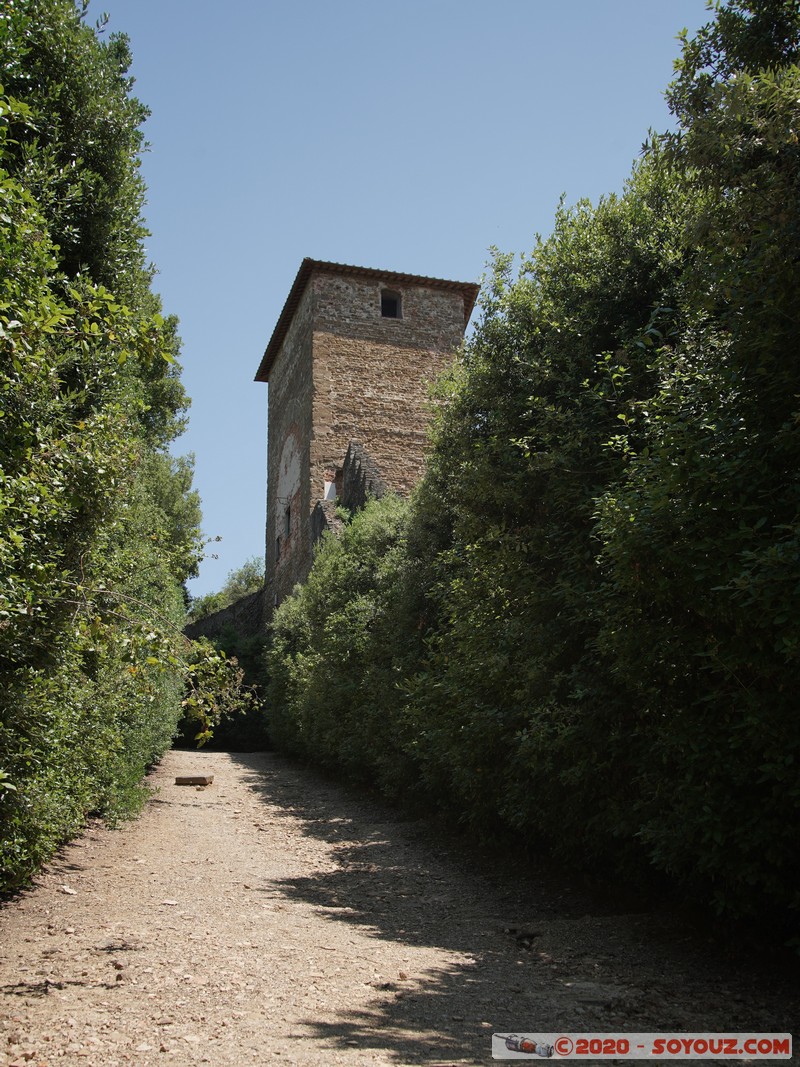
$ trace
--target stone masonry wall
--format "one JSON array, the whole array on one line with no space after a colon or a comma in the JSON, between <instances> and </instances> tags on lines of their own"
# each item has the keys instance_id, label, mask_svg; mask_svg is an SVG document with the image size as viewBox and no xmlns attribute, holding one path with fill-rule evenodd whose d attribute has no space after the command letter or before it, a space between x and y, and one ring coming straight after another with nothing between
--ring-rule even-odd
<instances>
[{"instance_id":1,"label":"stone masonry wall","mask_svg":"<svg viewBox=\"0 0 800 1067\"><path fill-rule=\"evenodd\" d=\"M240 635L244 637L252 636L261 632L264 624L264 590L259 591L239 599L230 606L186 626L184 632L190 638L206 637L210 639L218 638L226 627L230 626Z\"/></svg>"},{"instance_id":2,"label":"stone masonry wall","mask_svg":"<svg viewBox=\"0 0 800 1067\"><path fill-rule=\"evenodd\" d=\"M312 423L312 339L313 289L309 287L301 300L269 378L268 475L266 541L266 591L267 611L291 592L296 582L304 580L310 568L312 558L311 535L308 518L312 506L309 470ZM290 511L290 530L287 537L285 527L285 514L288 507ZM279 555L276 548L279 536L281 540Z\"/></svg>"},{"instance_id":3,"label":"stone masonry wall","mask_svg":"<svg viewBox=\"0 0 800 1067\"><path fill-rule=\"evenodd\" d=\"M405 495L418 481L423 471L429 413L428 386L451 363L464 335L464 300L459 292L408 284L398 288L402 296L402 319L386 318L381 315L381 281L324 273L313 278L312 285L315 293L313 353L313 435L310 452L311 499L322 495L326 469L341 468L349 442L358 440L376 465L387 488Z\"/></svg>"}]
</instances>

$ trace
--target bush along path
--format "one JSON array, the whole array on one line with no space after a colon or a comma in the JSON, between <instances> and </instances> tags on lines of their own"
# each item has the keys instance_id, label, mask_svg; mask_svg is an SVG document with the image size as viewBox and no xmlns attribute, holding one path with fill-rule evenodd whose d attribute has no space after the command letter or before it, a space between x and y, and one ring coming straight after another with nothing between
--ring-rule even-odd
<instances>
[{"instance_id":1,"label":"bush along path","mask_svg":"<svg viewBox=\"0 0 800 1067\"><path fill-rule=\"evenodd\" d=\"M552 873L546 860L523 869L513 858L479 856L462 842L446 842L425 822L406 821L364 796L358 797L277 755L171 751L151 776L152 796L140 819L115 831L93 824L42 872L35 885L0 908L0 1065L230 1064L489 1064L492 1032L788 1031L799 1014L798 994L751 963L734 962L675 915L598 906ZM177 775L215 775L210 787L177 786Z\"/></svg>"}]
</instances>

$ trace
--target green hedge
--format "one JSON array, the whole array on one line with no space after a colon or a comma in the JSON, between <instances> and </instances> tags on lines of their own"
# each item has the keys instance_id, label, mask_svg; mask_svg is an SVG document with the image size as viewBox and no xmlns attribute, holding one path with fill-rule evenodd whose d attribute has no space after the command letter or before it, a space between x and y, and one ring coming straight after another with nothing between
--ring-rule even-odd
<instances>
[{"instance_id":1,"label":"green hedge","mask_svg":"<svg viewBox=\"0 0 800 1067\"><path fill-rule=\"evenodd\" d=\"M372 504L318 553L308 583L276 612L269 655L269 724L275 743L382 789L448 811L477 833L545 843L559 857L630 880L667 876L689 896L729 916L774 921L783 932L797 930L800 814L800 668L797 597L800 586L800 367L795 354L800 310L800 163L795 132L800 121L800 11L789 1L760 6L729 0L685 48L669 98L680 124L677 133L653 139L621 196L558 211L552 235L538 243L515 277L509 257L498 256L483 292L481 320L441 393L428 470L409 511L393 500Z\"/></svg>"},{"instance_id":2,"label":"green hedge","mask_svg":"<svg viewBox=\"0 0 800 1067\"><path fill-rule=\"evenodd\" d=\"M0 58L6 84L0 92L0 664L0 889L21 885L91 811L116 819L138 808L144 771L169 745L184 707L190 707L202 738L228 700L236 701L239 679L213 650L193 647L182 637L186 601L184 584L201 556L199 499L191 489L191 461L169 457L167 446L182 429L187 401L179 380L177 322L163 319L144 254L141 209L145 190L137 169L145 109L130 93L128 42L117 34L103 42L70 0L21 0L0 15Z\"/></svg>"}]
</instances>

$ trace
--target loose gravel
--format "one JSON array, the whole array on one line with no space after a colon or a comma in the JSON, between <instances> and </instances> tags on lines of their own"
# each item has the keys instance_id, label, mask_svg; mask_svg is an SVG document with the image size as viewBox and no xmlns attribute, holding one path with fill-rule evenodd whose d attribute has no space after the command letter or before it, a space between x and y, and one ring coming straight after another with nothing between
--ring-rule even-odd
<instances>
[{"instance_id":1,"label":"loose gravel","mask_svg":"<svg viewBox=\"0 0 800 1067\"><path fill-rule=\"evenodd\" d=\"M537 865L516 863L513 855L490 857L420 821L410 821L272 753L248 754L172 751L149 777L153 794L140 818L116 830L94 822L41 873L34 886L0 907L0 1067L44 1067L190 1064L393 1065L491 1064L492 1033L613 1032L787 1032L799 1017L800 1000L786 980L723 955L719 947L672 913L597 906L543 861ZM212 786L176 786L176 776L214 774Z\"/></svg>"}]
</instances>

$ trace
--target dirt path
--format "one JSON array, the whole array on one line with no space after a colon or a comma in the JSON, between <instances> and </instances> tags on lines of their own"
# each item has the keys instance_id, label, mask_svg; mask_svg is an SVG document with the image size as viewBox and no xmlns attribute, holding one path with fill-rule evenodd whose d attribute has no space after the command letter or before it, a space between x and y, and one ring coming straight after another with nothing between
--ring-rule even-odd
<instances>
[{"instance_id":1,"label":"dirt path","mask_svg":"<svg viewBox=\"0 0 800 1067\"><path fill-rule=\"evenodd\" d=\"M587 914L587 903L546 875L522 885L510 864L496 867L443 846L424 823L404 821L273 755L172 752L151 777L157 792L139 820L113 832L97 824L61 853L32 889L0 909L0 1066L215 1064L372 1065L491 1063L492 1031L790 1031L799 1003L779 985L707 958L707 950L666 916ZM175 775L214 772L214 785L204 789L175 786Z\"/></svg>"}]
</instances>

